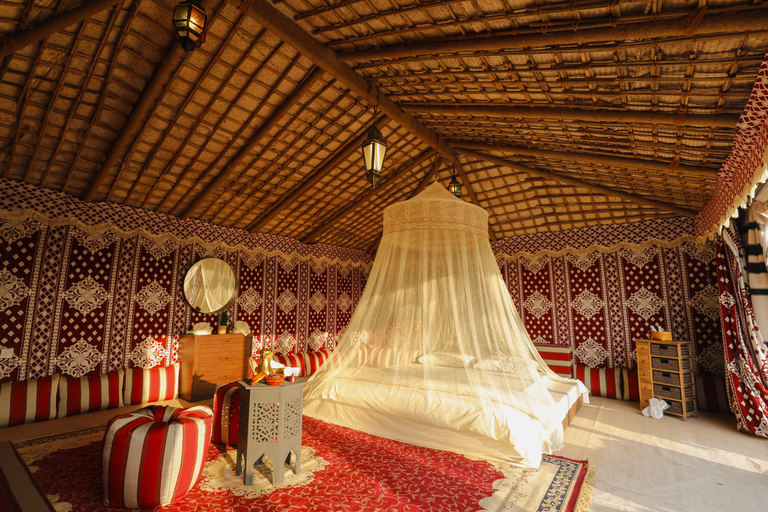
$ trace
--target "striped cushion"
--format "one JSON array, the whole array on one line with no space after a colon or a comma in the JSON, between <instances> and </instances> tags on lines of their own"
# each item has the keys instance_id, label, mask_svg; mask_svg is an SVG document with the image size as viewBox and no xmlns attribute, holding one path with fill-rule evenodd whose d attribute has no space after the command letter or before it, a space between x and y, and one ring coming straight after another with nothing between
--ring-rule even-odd
<instances>
[{"instance_id":1,"label":"striped cushion","mask_svg":"<svg viewBox=\"0 0 768 512\"><path fill-rule=\"evenodd\" d=\"M639 383L637 370L633 369L622 368L622 399L628 401L633 401L640 402L639 389Z\"/></svg>"},{"instance_id":2,"label":"striped cushion","mask_svg":"<svg viewBox=\"0 0 768 512\"><path fill-rule=\"evenodd\" d=\"M56 397L60 374L57 373L46 377L17 382L11 382L0 384L0 428L9 426L53 419L56 417Z\"/></svg>"},{"instance_id":3,"label":"striped cushion","mask_svg":"<svg viewBox=\"0 0 768 512\"><path fill-rule=\"evenodd\" d=\"M123 407L123 398L122 394L124 375L124 369L119 370L99 374L95 373L86 375L79 378L62 376L58 388L58 418L111 408Z\"/></svg>"},{"instance_id":4,"label":"striped cushion","mask_svg":"<svg viewBox=\"0 0 768 512\"><path fill-rule=\"evenodd\" d=\"M148 369L132 368L126 369L125 377L124 400L125 405L139 404L173 399L178 396L179 362L171 366Z\"/></svg>"},{"instance_id":5,"label":"striped cushion","mask_svg":"<svg viewBox=\"0 0 768 512\"><path fill-rule=\"evenodd\" d=\"M131 413L117 416L108 422L102 453L103 502L106 507L127 508L147 508L170 505L181 500L197 481L201 474L211 440L212 410L204 405L186 409L158 406L150 406Z\"/></svg>"},{"instance_id":6,"label":"striped cushion","mask_svg":"<svg viewBox=\"0 0 768 512\"><path fill-rule=\"evenodd\" d=\"M595 369L579 365L575 365L575 369L576 373L575 377L579 380L583 382L592 395L609 398L622 399L621 386L622 373L621 368Z\"/></svg>"},{"instance_id":7,"label":"striped cushion","mask_svg":"<svg viewBox=\"0 0 768 512\"><path fill-rule=\"evenodd\" d=\"M277 353L274 358L276 360L287 367L295 367L300 368L300 376L304 376L308 375L306 371L305 359L302 354L291 354L285 355L281 353Z\"/></svg>"},{"instance_id":8,"label":"striped cushion","mask_svg":"<svg viewBox=\"0 0 768 512\"><path fill-rule=\"evenodd\" d=\"M331 352L330 350L324 348L318 351L302 352L305 363L305 367L308 375L313 375L328 358Z\"/></svg>"},{"instance_id":9,"label":"striped cushion","mask_svg":"<svg viewBox=\"0 0 768 512\"><path fill-rule=\"evenodd\" d=\"M534 344L537 351L549 368L560 376L572 378L572 352L569 346Z\"/></svg>"},{"instance_id":10,"label":"striped cushion","mask_svg":"<svg viewBox=\"0 0 768 512\"><path fill-rule=\"evenodd\" d=\"M695 382L698 406L699 410L724 413L731 413L729 402L726 390L725 376L709 375L695 375Z\"/></svg>"},{"instance_id":11,"label":"striped cushion","mask_svg":"<svg viewBox=\"0 0 768 512\"><path fill-rule=\"evenodd\" d=\"M240 386L236 383L229 383L219 385L216 390L214 397L213 408L214 415L212 437L212 442L217 443L226 444L232 446L237 446L240 404Z\"/></svg>"}]
</instances>

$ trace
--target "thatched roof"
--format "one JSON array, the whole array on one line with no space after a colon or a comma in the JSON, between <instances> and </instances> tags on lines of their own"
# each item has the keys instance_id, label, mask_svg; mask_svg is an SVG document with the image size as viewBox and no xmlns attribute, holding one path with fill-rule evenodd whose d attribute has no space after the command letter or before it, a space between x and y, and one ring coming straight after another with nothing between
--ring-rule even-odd
<instances>
[{"instance_id":1,"label":"thatched roof","mask_svg":"<svg viewBox=\"0 0 768 512\"><path fill-rule=\"evenodd\" d=\"M465 185L465 197L490 212L491 238L698 213L712 196L717 172L731 150L739 116L747 102L768 45L768 6L745 0L552 1L518 0L203 0L210 27L203 47L186 54L172 36L171 12L176 2L161 0L1 0L0 33L4 35L0 65L0 171L3 177L61 191L89 201L108 201L222 225L373 251L381 233L381 211L385 206L412 196L435 178L446 185L454 172ZM390 144L381 181L374 190L365 179L359 144L375 122Z\"/></svg>"}]
</instances>

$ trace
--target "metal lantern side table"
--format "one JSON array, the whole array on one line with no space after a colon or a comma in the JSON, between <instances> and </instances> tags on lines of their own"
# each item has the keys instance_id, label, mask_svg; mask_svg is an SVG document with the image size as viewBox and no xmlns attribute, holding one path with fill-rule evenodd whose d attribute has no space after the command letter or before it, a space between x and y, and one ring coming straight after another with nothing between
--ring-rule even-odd
<instances>
[{"instance_id":1,"label":"metal lantern side table","mask_svg":"<svg viewBox=\"0 0 768 512\"><path fill-rule=\"evenodd\" d=\"M253 485L254 464L265 456L269 457L275 468L272 475L272 486L282 485L284 478L284 464L288 464L297 476L300 473L303 399L303 387L307 381L299 379L295 382L284 381L280 386L273 386L260 382L253 386L242 380L237 383L241 387L236 470L237 475L244 474L244 485ZM295 462L291 464L291 452L295 452Z\"/></svg>"}]
</instances>

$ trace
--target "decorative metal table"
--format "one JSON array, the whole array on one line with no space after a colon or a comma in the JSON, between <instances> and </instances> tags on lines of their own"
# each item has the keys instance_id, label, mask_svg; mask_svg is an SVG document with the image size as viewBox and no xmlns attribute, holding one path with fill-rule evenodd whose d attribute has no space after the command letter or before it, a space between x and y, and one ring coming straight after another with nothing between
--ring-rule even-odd
<instances>
[{"instance_id":1,"label":"decorative metal table","mask_svg":"<svg viewBox=\"0 0 768 512\"><path fill-rule=\"evenodd\" d=\"M269 458L275 468L272 474L272 484L276 486L281 485L284 479L284 465L287 464L297 476L301 469L301 449L303 394L303 387L306 381L299 378L296 382L284 381L280 386L273 386L260 382L253 386L243 380L237 382L241 388L236 469L236 475L244 474L244 485L253 485L254 464L265 456ZM294 453L294 461L291 465L291 453Z\"/></svg>"}]
</instances>

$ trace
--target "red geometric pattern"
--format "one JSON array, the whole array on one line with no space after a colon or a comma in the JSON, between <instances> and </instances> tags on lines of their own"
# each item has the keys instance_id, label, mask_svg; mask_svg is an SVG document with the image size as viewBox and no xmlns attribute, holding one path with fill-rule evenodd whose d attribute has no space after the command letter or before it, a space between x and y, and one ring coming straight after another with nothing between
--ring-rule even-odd
<instances>
[{"instance_id":1,"label":"red geometric pattern","mask_svg":"<svg viewBox=\"0 0 768 512\"><path fill-rule=\"evenodd\" d=\"M709 236L720 230L740 205L744 203L755 185L766 178L763 171L764 162L763 158L768 145L768 53L762 63L748 101L737 124L738 132L735 136L731 152L719 170L716 187L712 197L698 216L696 223L696 233L701 236Z\"/></svg>"},{"instance_id":2,"label":"red geometric pattern","mask_svg":"<svg viewBox=\"0 0 768 512\"><path fill-rule=\"evenodd\" d=\"M723 238L717 240L717 267L722 321L723 343L726 367L726 379L731 411L736 415L738 430L768 438L768 362L764 350L765 344L760 335L755 340L755 333L759 333L752 311L741 263L744 259L740 237L730 227L723 231Z\"/></svg>"},{"instance_id":3,"label":"red geometric pattern","mask_svg":"<svg viewBox=\"0 0 768 512\"><path fill-rule=\"evenodd\" d=\"M285 353L334 348L361 295L372 260L367 253L322 244L306 245L288 238L231 229L107 203L85 203L61 193L0 179L0 257L6 264L0 275L1 286L13 292L0 308L0 347L13 349L13 356L0 359L0 382L21 381L60 372L74 377L145 365L149 359L141 354L146 345L154 345L152 362L159 366L170 366L178 359L178 338L197 322L218 323L217 316L197 313L185 302L180 285L187 269L200 258L216 256L232 265L240 285L237 301L228 309L230 322L245 321L254 335L254 352L262 347L279 348ZM158 352L155 341L163 347Z\"/></svg>"},{"instance_id":4,"label":"red geometric pattern","mask_svg":"<svg viewBox=\"0 0 768 512\"><path fill-rule=\"evenodd\" d=\"M502 240L494 244L497 261L513 300L534 343L571 347L574 363L593 368L636 368L635 339L649 337L650 325L660 325L672 331L674 339L693 340L696 345L700 370L722 374L722 356L717 356L720 345L720 330L717 303L714 251L711 246L696 246L693 242L693 225L689 219L672 218L612 226L609 233L601 226L535 236L529 235ZM626 241L611 246L617 239ZM505 249L521 251L508 253ZM685 225L689 231L681 231Z\"/></svg>"}]
</instances>

